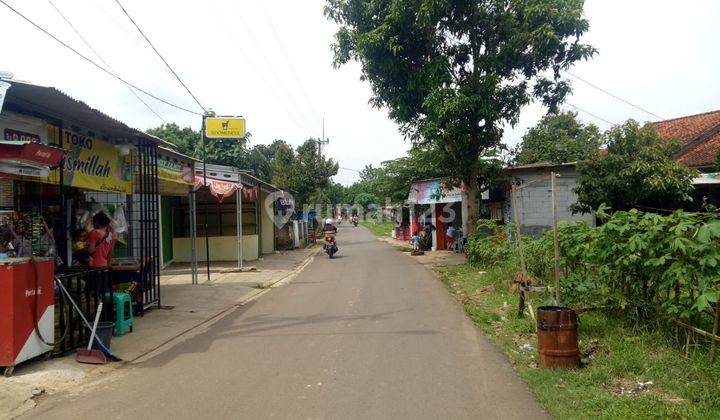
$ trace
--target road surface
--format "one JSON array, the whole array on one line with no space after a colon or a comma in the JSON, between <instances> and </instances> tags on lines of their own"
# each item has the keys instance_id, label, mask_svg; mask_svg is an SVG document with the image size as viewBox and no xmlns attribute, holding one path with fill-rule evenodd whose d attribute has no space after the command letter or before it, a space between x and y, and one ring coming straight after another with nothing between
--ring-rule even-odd
<instances>
[{"instance_id":1,"label":"road surface","mask_svg":"<svg viewBox=\"0 0 720 420\"><path fill-rule=\"evenodd\" d=\"M426 268L377 239L363 227L341 226L338 236L340 252L332 261L322 253L289 284L273 289L254 302L238 308L195 335L152 358L119 370L112 378L78 395L48 398L27 414L27 418L60 419L112 418L117 419L195 419L202 418L295 419L383 419L542 418L546 416L502 355L481 335L440 282Z\"/></svg>"}]
</instances>

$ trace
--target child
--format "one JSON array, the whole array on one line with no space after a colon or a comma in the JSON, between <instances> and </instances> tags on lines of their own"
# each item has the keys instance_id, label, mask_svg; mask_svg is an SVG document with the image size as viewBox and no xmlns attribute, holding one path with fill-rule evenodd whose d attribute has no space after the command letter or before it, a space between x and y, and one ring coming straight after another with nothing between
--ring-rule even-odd
<instances>
[{"instance_id":1,"label":"child","mask_svg":"<svg viewBox=\"0 0 720 420\"><path fill-rule=\"evenodd\" d=\"M99 212L93 216L92 220L94 229L87 236L88 242L87 251L91 256L90 264L92 267L101 268L109 267L113 249L115 244L110 218L104 212Z\"/></svg>"},{"instance_id":2,"label":"child","mask_svg":"<svg viewBox=\"0 0 720 420\"><path fill-rule=\"evenodd\" d=\"M420 237L418 231L415 231L413 234L412 238L413 250L417 251L418 249L419 251L420 241Z\"/></svg>"},{"instance_id":3,"label":"child","mask_svg":"<svg viewBox=\"0 0 720 420\"><path fill-rule=\"evenodd\" d=\"M89 266L90 255L87 251L87 231L84 229L78 229L74 231L73 238L73 265Z\"/></svg>"}]
</instances>

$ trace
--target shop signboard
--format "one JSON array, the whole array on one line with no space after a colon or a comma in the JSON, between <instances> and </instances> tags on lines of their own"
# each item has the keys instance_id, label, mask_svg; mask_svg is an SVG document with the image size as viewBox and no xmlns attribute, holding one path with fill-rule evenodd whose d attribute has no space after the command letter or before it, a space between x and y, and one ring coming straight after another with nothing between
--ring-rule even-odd
<instances>
[{"instance_id":1,"label":"shop signboard","mask_svg":"<svg viewBox=\"0 0 720 420\"><path fill-rule=\"evenodd\" d=\"M434 180L419 181L412 184L407 202L418 204L428 204L449 203L462 201L463 192L460 188L454 187L449 187L439 179L432 179Z\"/></svg>"},{"instance_id":2,"label":"shop signboard","mask_svg":"<svg viewBox=\"0 0 720 420\"><path fill-rule=\"evenodd\" d=\"M205 120L205 130L206 138L211 139L241 139L246 137L245 119L240 117L207 117Z\"/></svg>"},{"instance_id":3,"label":"shop signboard","mask_svg":"<svg viewBox=\"0 0 720 420\"><path fill-rule=\"evenodd\" d=\"M194 176L192 164L185 164L165 159L158 159L158 179L181 184L190 185L194 185Z\"/></svg>"},{"instance_id":4,"label":"shop signboard","mask_svg":"<svg viewBox=\"0 0 720 420\"><path fill-rule=\"evenodd\" d=\"M3 113L0 117L0 140L8 142L26 143L30 142L43 143L47 143L47 124L43 120L13 113Z\"/></svg>"},{"instance_id":5,"label":"shop signboard","mask_svg":"<svg viewBox=\"0 0 720 420\"><path fill-rule=\"evenodd\" d=\"M63 129L62 136L63 148L68 152L64 164L64 185L91 190L128 194L132 193L132 176L130 156L122 156L117 148L112 143L71 132ZM57 182L58 171L53 171L50 178L50 182Z\"/></svg>"}]
</instances>

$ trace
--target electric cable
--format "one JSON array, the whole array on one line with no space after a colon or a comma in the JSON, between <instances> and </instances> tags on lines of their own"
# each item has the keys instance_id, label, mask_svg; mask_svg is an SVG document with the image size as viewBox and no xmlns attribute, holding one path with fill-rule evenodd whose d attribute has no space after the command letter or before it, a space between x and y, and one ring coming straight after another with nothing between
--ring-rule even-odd
<instances>
[{"instance_id":1,"label":"electric cable","mask_svg":"<svg viewBox=\"0 0 720 420\"><path fill-rule=\"evenodd\" d=\"M246 62L250 64L250 66L258 75L267 88L296 126L304 133L306 137L310 137L306 129L302 126L284 103L260 70L259 70L254 61L245 51L240 43L219 14L213 9L214 12L223 29L227 32L231 40L245 59Z\"/></svg>"},{"instance_id":2,"label":"electric cable","mask_svg":"<svg viewBox=\"0 0 720 420\"><path fill-rule=\"evenodd\" d=\"M637 109L645 113L661 120L667 119L630 102L590 82L568 71L567 74L580 81L604 93L609 96Z\"/></svg>"},{"instance_id":3,"label":"electric cable","mask_svg":"<svg viewBox=\"0 0 720 420\"><path fill-rule=\"evenodd\" d=\"M267 12L261 0L257 0L257 2L260 6L267 21L281 50L286 61L306 101L317 121L320 122L320 119L313 106L300 80L279 36L274 25Z\"/></svg>"},{"instance_id":4,"label":"electric cable","mask_svg":"<svg viewBox=\"0 0 720 420\"><path fill-rule=\"evenodd\" d=\"M287 88L283 83L282 80L276 72L274 67L261 47L250 29L242 15L233 4L232 8L254 45L269 68L271 72L277 81L278 84L284 92L297 112L303 120L307 123L309 128L313 131L313 126L297 104Z\"/></svg>"},{"instance_id":5,"label":"electric cable","mask_svg":"<svg viewBox=\"0 0 720 420\"><path fill-rule=\"evenodd\" d=\"M78 51L45 29L11 6L4 0L0 0L0 3L9 9L14 13L51 38L78 56L103 72L121 82L152 98L177 109L193 114L202 116L204 114L182 107L149 92L126 80L120 76L102 66Z\"/></svg>"},{"instance_id":6,"label":"electric cable","mask_svg":"<svg viewBox=\"0 0 720 420\"><path fill-rule=\"evenodd\" d=\"M145 34L139 26L122 5L119 0L115 0L115 1L124 13L133 24L138 31L158 56L163 62L168 69L178 81L185 89L188 93L195 101L203 111L207 114L207 110L200 102L197 98L175 71L160 53L158 50Z\"/></svg>"},{"instance_id":7,"label":"electric cable","mask_svg":"<svg viewBox=\"0 0 720 420\"><path fill-rule=\"evenodd\" d=\"M571 103L567 103L567 105L571 106L571 107L576 109L597 119L613 126L617 125L617 124L610 121L590 112L583 109Z\"/></svg>"},{"instance_id":8,"label":"electric cable","mask_svg":"<svg viewBox=\"0 0 720 420\"><path fill-rule=\"evenodd\" d=\"M48 2L56 11L61 17L71 28L75 33L95 55L108 69L115 71L112 67L98 52L87 40L72 23L61 11L53 1L54 0L47 0ZM149 110L156 116L164 123L168 122L161 116L130 87L125 85L128 90Z\"/></svg>"}]
</instances>

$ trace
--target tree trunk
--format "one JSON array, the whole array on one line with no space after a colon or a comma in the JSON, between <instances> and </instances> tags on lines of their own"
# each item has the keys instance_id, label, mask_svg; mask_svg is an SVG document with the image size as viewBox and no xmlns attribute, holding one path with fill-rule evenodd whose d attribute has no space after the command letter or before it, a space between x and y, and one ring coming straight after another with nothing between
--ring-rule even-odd
<instances>
[{"instance_id":1,"label":"tree trunk","mask_svg":"<svg viewBox=\"0 0 720 420\"><path fill-rule=\"evenodd\" d=\"M478 176L478 168L474 165L470 172L469 179L465 180L466 186L467 208L468 215L467 220L467 234L470 235L474 233L476 229L479 212L479 194L480 194L477 180Z\"/></svg>"}]
</instances>

